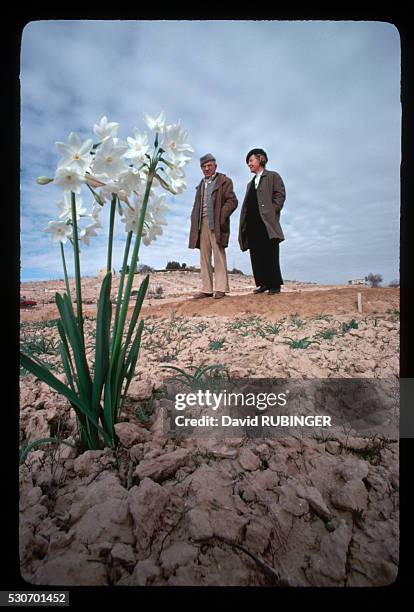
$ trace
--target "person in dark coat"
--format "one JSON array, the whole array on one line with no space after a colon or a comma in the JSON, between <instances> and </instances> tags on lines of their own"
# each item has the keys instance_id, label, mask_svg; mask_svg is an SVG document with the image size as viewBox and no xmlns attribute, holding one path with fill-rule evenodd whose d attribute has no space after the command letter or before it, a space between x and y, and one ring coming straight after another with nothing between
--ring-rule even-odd
<instances>
[{"instance_id":1,"label":"person in dark coat","mask_svg":"<svg viewBox=\"0 0 414 612\"><path fill-rule=\"evenodd\" d=\"M285 239L280 223L280 212L284 205L286 194L283 180L277 172L266 170L268 159L266 152L262 149L256 148L249 151L246 157L246 162L250 170L255 176L248 184L240 215L239 242L242 251L250 250L251 264L256 286L254 293L262 293L268 291L269 294L276 294L280 292L283 281L280 269L279 256L279 244Z\"/></svg>"}]
</instances>

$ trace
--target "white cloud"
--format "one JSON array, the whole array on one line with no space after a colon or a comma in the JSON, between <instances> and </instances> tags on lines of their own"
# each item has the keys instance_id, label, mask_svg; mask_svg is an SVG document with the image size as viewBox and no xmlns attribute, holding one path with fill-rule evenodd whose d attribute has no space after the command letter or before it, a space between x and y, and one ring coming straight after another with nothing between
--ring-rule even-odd
<instances>
[{"instance_id":1,"label":"white cloud","mask_svg":"<svg viewBox=\"0 0 414 612\"><path fill-rule=\"evenodd\" d=\"M251 179L244 158L249 149L262 146L269 155L269 168L278 171L286 184L287 200L281 217L286 239L281 248L281 267L286 278L339 282L374 271L382 273L386 281L398 276L400 127L400 49L398 32L392 25L380 22L152 21L49 21L28 23L23 33L21 61L22 135L21 246L22 278L48 277L60 267L51 263L50 241L41 230L55 214L55 204L59 197L54 186L39 187L34 181L39 174L53 176L58 155L53 144L57 140L65 140L72 129L83 137L92 136L92 126L104 114L121 124L120 136L124 138L136 127L143 129L143 111L155 114L164 109L170 122L180 118L196 151L187 172L188 190L173 200L165 234L141 252L141 261L161 268L170 258L197 264L198 252L187 249L190 216L195 188L201 177L197 158L209 151L217 156L220 170L232 177L240 205L232 217L232 232L228 253L228 264L250 272L249 254L240 252L237 241L238 221L246 184ZM84 256L84 274L92 274L106 263L105 229L89 254ZM117 268L121 266L123 231L116 232L114 257ZM107 208L101 218L107 227Z\"/></svg>"}]
</instances>

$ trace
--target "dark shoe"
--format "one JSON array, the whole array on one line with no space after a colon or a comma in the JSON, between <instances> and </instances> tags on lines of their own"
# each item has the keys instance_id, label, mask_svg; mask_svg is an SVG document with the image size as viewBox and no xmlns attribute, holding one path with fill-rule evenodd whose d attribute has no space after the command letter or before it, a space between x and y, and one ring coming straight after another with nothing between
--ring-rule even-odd
<instances>
[{"instance_id":1,"label":"dark shoe","mask_svg":"<svg viewBox=\"0 0 414 612\"><path fill-rule=\"evenodd\" d=\"M193 295L193 299L199 299L211 297L213 296L213 293L208 293L200 292Z\"/></svg>"},{"instance_id":2,"label":"dark shoe","mask_svg":"<svg viewBox=\"0 0 414 612\"><path fill-rule=\"evenodd\" d=\"M217 291L216 291L214 295L214 298L217 299L224 298L225 296L225 292Z\"/></svg>"},{"instance_id":3,"label":"dark shoe","mask_svg":"<svg viewBox=\"0 0 414 612\"><path fill-rule=\"evenodd\" d=\"M257 294L262 293L268 290L268 288L263 286L261 286L259 287L252 292L255 294Z\"/></svg>"},{"instance_id":4,"label":"dark shoe","mask_svg":"<svg viewBox=\"0 0 414 612\"><path fill-rule=\"evenodd\" d=\"M281 292L280 288L270 288L268 292L269 295L277 294Z\"/></svg>"}]
</instances>

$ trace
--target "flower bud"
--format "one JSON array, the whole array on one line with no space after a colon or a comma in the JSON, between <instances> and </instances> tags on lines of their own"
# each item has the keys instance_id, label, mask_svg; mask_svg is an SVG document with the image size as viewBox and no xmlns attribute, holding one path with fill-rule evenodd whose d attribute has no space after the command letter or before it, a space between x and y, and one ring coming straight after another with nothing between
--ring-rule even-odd
<instances>
[{"instance_id":1,"label":"flower bud","mask_svg":"<svg viewBox=\"0 0 414 612\"><path fill-rule=\"evenodd\" d=\"M36 182L41 185L45 185L51 182L53 182L54 179L45 176L41 176L36 179Z\"/></svg>"}]
</instances>

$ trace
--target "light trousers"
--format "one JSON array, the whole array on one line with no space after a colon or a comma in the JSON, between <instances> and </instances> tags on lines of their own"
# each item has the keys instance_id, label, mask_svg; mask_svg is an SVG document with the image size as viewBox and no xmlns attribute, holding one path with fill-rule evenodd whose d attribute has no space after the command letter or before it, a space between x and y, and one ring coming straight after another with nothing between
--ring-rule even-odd
<instances>
[{"instance_id":1,"label":"light trousers","mask_svg":"<svg viewBox=\"0 0 414 612\"><path fill-rule=\"evenodd\" d=\"M210 230L207 219L203 219L201 224L200 241L200 260L201 278L202 286L201 291L205 293L213 293L213 275L211 259L213 254L214 262L215 291L222 292L229 292L229 286L225 248L217 244L215 237L214 230Z\"/></svg>"}]
</instances>

